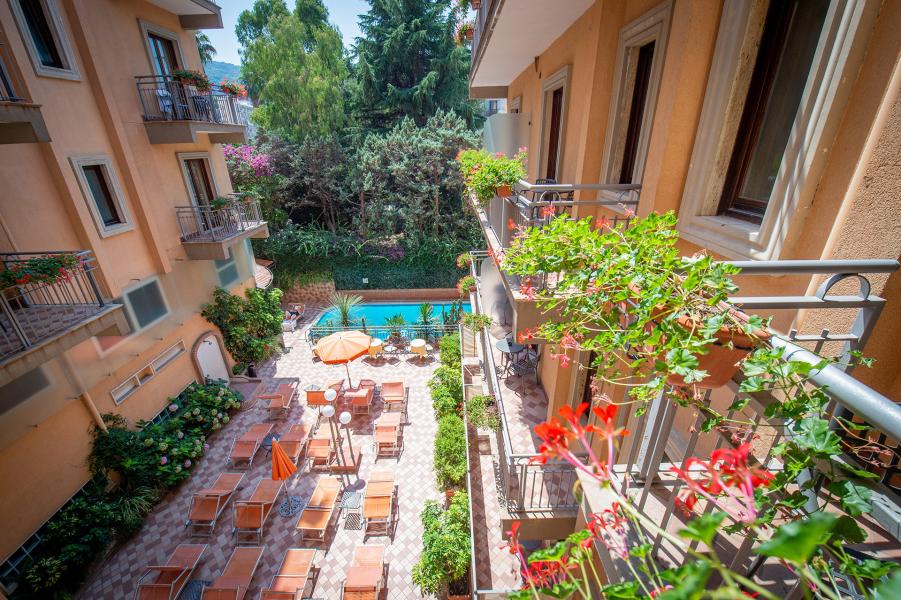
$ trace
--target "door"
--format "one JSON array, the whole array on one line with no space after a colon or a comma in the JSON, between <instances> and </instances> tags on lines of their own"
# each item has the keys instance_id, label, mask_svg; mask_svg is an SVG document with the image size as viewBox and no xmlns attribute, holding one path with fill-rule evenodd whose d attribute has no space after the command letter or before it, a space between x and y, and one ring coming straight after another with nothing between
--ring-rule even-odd
<instances>
[{"instance_id":1,"label":"door","mask_svg":"<svg viewBox=\"0 0 901 600\"><path fill-rule=\"evenodd\" d=\"M209 207L216 197L207 161L203 158L187 158L183 160L183 169L185 169L189 195L193 206L198 207L195 211L196 225L199 231L210 231L214 228L223 225L221 217Z\"/></svg>"},{"instance_id":2,"label":"door","mask_svg":"<svg viewBox=\"0 0 901 600\"><path fill-rule=\"evenodd\" d=\"M549 129L548 147L546 174L546 179L557 179L557 165L559 152L560 138L562 123L563 87L551 91L551 103Z\"/></svg>"},{"instance_id":3,"label":"door","mask_svg":"<svg viewBox=\"0 0 901 600\"><path fill-rule=\"evenodd\" d=\"M175 45L173 41L169 39L153 33L148 33L148 44L150 48L154 72L157 76L169 76L179 67Z\"/></svg>"},{"instance_id":4,"label":"door","mask_svg":"<svg viewBox=\"0 0 901 600\"><path fill-rule=\"evenodd\" d=\"M205 336L198 346L197 353L197 361L204 378L229 380L229 374L226 362L224 357L217 337L212 333Z\"/></svg>"}]
</instances>

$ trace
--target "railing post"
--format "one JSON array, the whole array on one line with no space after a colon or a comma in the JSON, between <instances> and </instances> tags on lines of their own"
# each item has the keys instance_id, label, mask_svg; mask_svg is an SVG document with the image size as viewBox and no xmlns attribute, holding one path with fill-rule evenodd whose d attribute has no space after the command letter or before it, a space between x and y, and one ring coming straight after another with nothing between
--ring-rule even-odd
<instances>
[{"instance_id":1,"label":"railing post","mask_svg":"<svg viewBox=\"0 0 901 600\"><path fill-rule=\"evenodd\" d=\"M22 344L25 348L30 347L32 344L21 325L15 317L6 297L0 289L0 306L7 319L12 325L14 331Z\"/></svg>"},{"instance_id":2,"label":"railing post","mask_svg":"<svg viewBox=\"0 0 901 600\"><path fill-rule=\"evenodd\" d=\"M92 269L88 269L87 266L83 266L83 269L87 277L89 284L97 302L100 307L104 307L106 304L102 294L101 294Z\"/></svg>"}]
</instances>

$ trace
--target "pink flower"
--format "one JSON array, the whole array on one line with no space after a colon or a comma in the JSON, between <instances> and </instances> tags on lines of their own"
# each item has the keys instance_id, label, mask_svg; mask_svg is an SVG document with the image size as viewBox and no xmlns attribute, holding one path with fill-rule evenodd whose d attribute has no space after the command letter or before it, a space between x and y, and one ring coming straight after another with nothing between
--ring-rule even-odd
<instances>
[{"instance_id":1,"label":"pink flower","mask_svg":"<svg viewBox=\"0 0 901 600\"><path fill-rule=\"evenodd\" d=\"M541 218L549 218L553 217L556 213L554 207L550 205L546 205L541 208L540 213Z\"/></svg>"},{"instance_id":2,"label":"pink flower","mask_svg":"<svg viewBox=\"0 0 901 600\"><path fill-rule=\"evenodd\" d=\"M160 464L162 465L166 465L168 462L168 457L166 456L162 456L160 460Z\"/></svg>"},{"instance_id":3,"label":"pink flower","mask_svg":"<svg viewBox=\"0 0 901 600\"><path fill-rule=\"evenodd\" d=\"M561 339L560 343L563 348L570 349L579 349L579 344L575 337L568 333L565 333Z\"/></svg>"},{"instance_id":4,"label":"pink flower","mask_svg":"<svg viewBox=\"0 0 901 600\"><path fill-rule=\"evenodd\" d=\"M610 228L610 220L606 217L603 216L597 219L595 224L598 229L606 229Z\"/></svg>"},{"instance_id":5,"label":"pink flower","mask_svg":"<svg viewBox=\"0 0 901 600\"><path fill-rule=\"evenodd\" d=\"M520 292L524 295L527 300L534 300L536 296L536 291L534 287L529 281L524 281L520 286Z\"/></svg>"}]
</instances>

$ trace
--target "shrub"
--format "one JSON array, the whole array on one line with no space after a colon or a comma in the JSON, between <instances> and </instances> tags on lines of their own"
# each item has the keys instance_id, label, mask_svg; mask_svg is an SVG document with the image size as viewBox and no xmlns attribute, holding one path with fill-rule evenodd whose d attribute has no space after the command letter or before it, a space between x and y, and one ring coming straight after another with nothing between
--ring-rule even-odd
<instances>
[{"instance_id":1,"label":"shrub","mask_svg":"<svg viewBox=\"0 0 901 600\"><path fill-rule=\"evenodd\" d=\"M464 423L462 419L455 415L447 415L438 420L438 430L435 438L434 461L436 472L436 477L440 486L445 489L462 485L466 474L466 436Z\"/></svg>"},{"instance_id":2,"label":"shrub","mask_svg":"<svg viewBox=\"0 0 901 600\"><path fill-rule=\"evenodd\" d=\"M471 331L475 333L480 333L485 327L489 327L493 324L493 320L491 316L483 313L465 313L462 318L462 323Z\"/></svg>"},{"instance_id":3,"label":"shrub","mask_svg":"<svg viewBox=\"0 0 901 600\"><path fill-rule=\"evenodd\" d=\"M462 402L463 391L461 375L458 366L456 368L442 364L435 371L432 378L429 382L429 386L433 391L439 388L443 388L452 396Z\"/></svg>"},{"instance_id":4,"label":"shrub","mask_svg":"<svg viewBox=\"0 0 901 600\"><path fill-rule=\"evenodd\" d=\"M217 288L214 293L212 302L202 307L202 316L220 329L226 348L236 361L242 363L258 363L268 357L277 347L284 314L280 306L282 291L274 287L263 291L253 287L246 290L246 300L234 295L221 288Z\"/></svg>"},{"instance_id":5,"label":"shrub","mask_svg":"<svg viewBox=\"0 0 901 600\"><path fill-rule=\"evenodd\" d=\"M467 418L470 425L477 428L484 428L497 430L500 425L500 421L495 398L485 395L478 395L469 399L467 409Z\"/></svg>"},{"instance_id":6,"label":"shrub","mask_svg":"<svg viewBox=\"0 0 901 600\"><path fill-rule=\"evenodd\" d=\"M438 387L432 390L432 401L435 414L438 419L448 415L459 415L461 402L445 387Z\"/></svg>"},{"instance_id":7,"label":"shrub","mask_svg":"<svg viewBox=\"0 0 901 600\"><path fill-rule=\"evenodd\" d=\"M439 341L439 356L441 364L458 369L460 368L461 360L460 339L459 334L450 334L442 337Z\"/></svg>"},{"instance_id":8,"label":"shrub","mask_svg":"<svg viewBox=\"0 0 901 600\"><path fill-rule=\"evenodd\" d=\"M450 583L459 580L466 575L471 559L471 549L469 533L469 524L468 497L465 491L458 491L454 495L448 508L443 510L436 501L427 501L421 515L423 527L423 550L420 560L413 568L412 579L424 596L437 594Z\"/></svg>"}]
</instances>

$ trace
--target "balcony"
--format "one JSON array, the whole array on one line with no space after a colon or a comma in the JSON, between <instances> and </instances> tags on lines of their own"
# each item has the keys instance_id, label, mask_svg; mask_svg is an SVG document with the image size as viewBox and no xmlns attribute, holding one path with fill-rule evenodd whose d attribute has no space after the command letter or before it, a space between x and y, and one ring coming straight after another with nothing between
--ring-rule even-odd
<instances>
[{"instance_id":1,"label":"balcony","mask_svg":"<svg viewBox=\"0 0 901 600\"><path fill-rule=\"evenodd\" d=\"M220 7L210 0L149 0L154 4L165 10L173 13L179 16L180 25L184 29L223 29L223 24Z\"/></svg>"},{"instance_id":2,"label":"balcony","mask_svg":"<svg viewBox=\"0 0 901 600\"><path fill-rule=\"evenodd\" d=\"M24 84L14 68L14 62L8 46L0 37L0 144L50 142L50 136L43 118L40 105L32 103L24 91Z\"/></svg>"},{"instance_id":3,"label":"balcony","mask_svg":"<svg viewBox=\"0 0 901 600\"><path fill-rule=\"evenodd\" d=\"M856 520L867 534L867 540L848 549L859 559L897 560L901 553L901 479L897 466L901 458L901 409L893 401L866 387L837 365L823 367L817 354L836 355L864 348L886 300L870 293L868 275L894 273L899 266L896 260L813 260L809 261L751 261L739 263L743 272L736 278L740 295L762 276L781 276L787 289L792 278L822 277L824 282L813 294L773 296L735 295L729 301L749 312L778 316L806 309L809 315L842 315L850 325L846 331L824 330L773 332L772 345L786 349L785 360L815 365L811 381L825 389L831 401L826 410L871 427L862 437L872 443L854 449L845 458L880 475L872 486L874 511ZM513 520L520 520L522 540L556 540L570 533L578 520L610 506L609 492L586 480L568 464L530 463L539 446L530 429L548 417L549 403L534 375L504 375L494 341L506 335L506 329L497 327L475 335L463 329L464 380L467 399L474 394L490 393L497 401L502 422L488 456L470 450L474 565L482 565L472 583L476 599L503 598L503 590L518 589L522 581L509 575L508 553L495 549ZM614 482L620 493L632 497L640 510L672 535L684 526L687 518L675 508L681 482L668 471L671 465L681 466L687 457L708 455L713 449L738 445L736 429L725 427L704 431L702 425L708 414L677 406L668 396L673 391L667 388L641 416L621 410L619 425L632 431L617 453ZM770 394L740 392L738 379L721 389L706 392L704 403L733 421L754 423L748 434L756 462L778 472L781 462L772 450L789 434L784 423L765 416L766 407L775 400ZM798 579L775 561L761 561L744 538L721 532L715 541L719 555L732 557L732 568L753 579L778 596L789 597ZM606 578L612 583L634 579L634 570L600 546L595 551ZM654 555L661 569L685 563L686 556L663 536L650 538ZM478 283L472 303L475 311L485 312L482 287L485 279L475 260L471 266ZM836 501L820 481L809 494L810 502ZM585 493L578 501L571 491L579 484ZM622 389L601 389L616 400ZM581 390L575 389L569 402L576 404ZM572 513L581 516L565 522Z\"/></svg>"},{"instance_id":4,"label":"balcony","mask_svg":"<svg viewBox=\"0 0 901 600\"><path fill-rule=\"evenodd\" d=\"M612 226L629 223L633 211L637 209L641 187L633 184L534 184L521 180L514 188L514 195L505 198L496 196L484 208L475 199L471 201L486 240L492 253L497 256L512 244L517 229L523 227L541 227L563 214L573 218L582 218L589 215L604 216ZM484 301L487 314L492 314L498 322L511 324L516 331L534 327L550 317L538 309L536 302L519 291L523 282L517 276L499 271L494 261L486 259L487 255L476 252L474 257L478 263L479 275L483 277ZM556 274L546 273L527 282L536 290L552 288L556 281ZM591 200L585 196L595 196Z\"/></svg>"},{"instance_id":5,"label":"balcony","mask_svg":"<svg viewBox=\"0 0 901 600\"><path fill-rule=\"evenodd\" d=\"M195 143L198 133L207 133L212 143L246 143L247 111L237 103L236 97L222 91L215 85L208 91L202 91L191 85L177 81L170 76L137 76L136 81L137 90L141 105L144 122L151 144Z\"/></svg>"},{"instance_id":6,"label":"balcony","mask_svg":"<svg viewBox=\"0 0 901 600\"><path fill-rule=\"evenodd\" d=\"M66 275L54 281L29 283L24 277L21 283L5 288L0 295L0 387L35 368L68 349L95 335L128 335L129 329L121 304L112 303L104 299L95 280L96 261L90 251L73 252L11 253L0 254L4 270L25 269L35 265L34 260L63 254L77 259L77 266L67 269Z\"/></svg>"},{"instance_id":7,"label":"balcony","mask_svg":"<svg viewBox=\"0 0 901 600\"><path fill-rule=\"evenodd\" d=\"M268 226L262 215L258 201L234 199L225 207L214 207L209 205L176 207L176 214L181 234L181 240L188 258L195 260L226 260L229 256L229 248L248 238L265 238L269 236Z\"/></svg>"}]
</instances>

